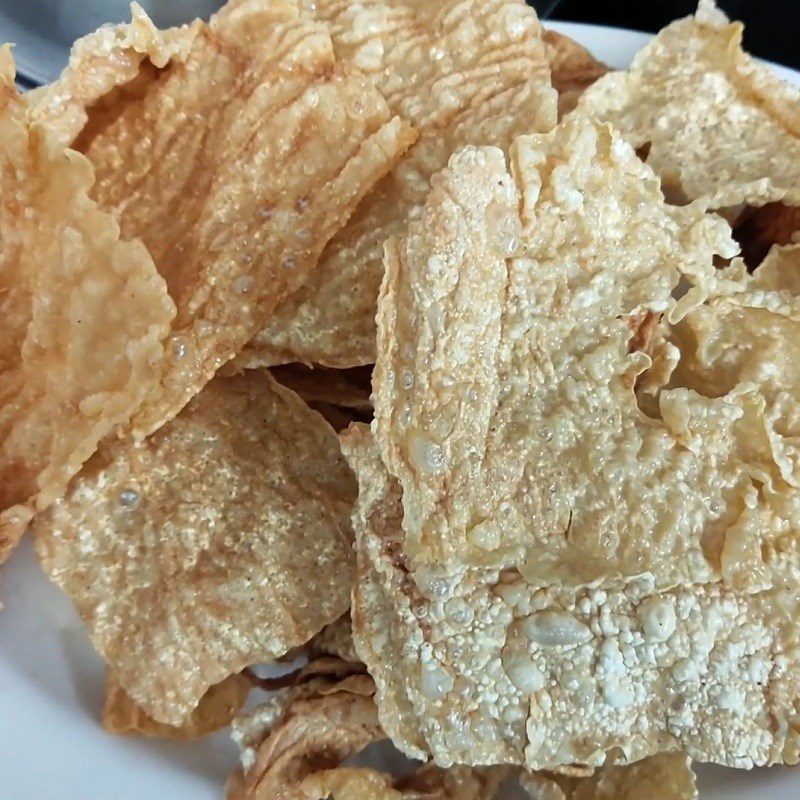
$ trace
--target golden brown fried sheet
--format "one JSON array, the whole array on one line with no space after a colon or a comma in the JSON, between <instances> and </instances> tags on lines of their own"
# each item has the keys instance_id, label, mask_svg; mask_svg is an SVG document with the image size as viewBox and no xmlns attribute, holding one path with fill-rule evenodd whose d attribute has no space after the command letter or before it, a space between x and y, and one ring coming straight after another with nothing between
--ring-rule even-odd
<instances>
[{"instance_id":1,"label":"golden brown fried sheet","mask_svg":"<svg viewBox=\"0 0 800 800\"><path fill-rule=\"evenodd\" d=\"M337 58L364 71L384 97L392 110L420 131L419 141L362 203L350 221L329 244L304 287L283 303L246 350L248 360L262 365L298 361L341 367L373 363L375 350L375 307L382 271L382 250L385 239L402 232L427 195L430 177L444 166L453 151L466 144L490 144L506 147L518 133L549 130L556 120L555 94L550 86L548 65L535 12L520 0L435 0L423 3L416 0L353 2L349 0L317 0L313 16L330 31Z\"/></svg>"},{"instance_id":2,"label":"golden brown fried sheet","mask_svg":"<svg viewBox=\"0 0 800 800\"><path fill-rule=\"evenodd\" d=\"M343 438L343 446L360 482L359 504L354 518L358 563L352 610L355 644L375 680L381 725L398 747L414 758L434 757L437 763L518 763L532 769L550 769L560 764L599 766L613 750L630 762L666 750L685 749L691 757L741 767L783 761L796 764L799 741L796 708L800 694L797 617L800 607L796 570L797 537L786 533L772 560L788 559L790 566L776 587L753 594L733 591L722 582L658 589L651 574L572 589L531 584L517 570L463 569L420 586L409 571L402 550L403 503L399 484L385 471L368 427L355 425Z\"/></svg>"},{"instance_id":3,"label":"golden brown fried sheet","mask_svg":"<svg viewBox=\"0 0 800 800\"><path fill-rule=\"evenodd\" d=\"M114 217L101 211L87 195L93 179L91 164L82 156L50 140L42 128L29 120L26 105L16 90L10 47L0 51L0 311L2 334L0 350L0 561L4 559L24 530L32 514L52 502L95 449L99 440L127 421L157 384L166 338L175 309L149 255L141 243L122 241Z\"/></svg>"},{"instance_id":4,"label":"golden brown fried sheet","mask_svg":"<svg viewBox=\"0 0 800 800\"><path fill-rule=\"evenodd\" d=\"M302 284L323 248L375 182L388 172L415 137L408 125L390 115L386 103L368 79L335 60L329 34L286 0L240 4L194 31L190 49L119 108L115 116L100 107L101 125L91 118L75 142L95 165L97 177L92 193L102 208L116 214L125 237L143 239L165 279L178 309L160 387L134 418L134 433L147 435L173 416L261 326L276 304Z\"/></svg>"},{"instance_id":5,"label":"golden brown fried sheet","mask_svg":"<svg viewBox=\"0 0 800 800\"><path fill-rule=\"evenodd\" d=\"M519 138L511 151L513 178L500 150L466 148L436 180L424 210L403 239L386 244L386 273L378 307L379 356L374 373L375 424L383 461L403 486L405 553L414 568L430 563L431 580L442 565L475 564L518 566L533 580L577 585L604 576L656 573L660 582L707 580L718 567L703 550L705 537L730 525L753 486L749 472L771 457L749 433L763 423L759 398L743 391L718 399L671 393L662 419L644 418L634 392L635 379L652 361L645 351L630 352L631 323L648 313L679 317L722 284L726 274L713 268L713 257L737 252L726 223L695 206L677 207L664 203L656 176L609 127L572 114L551 134ZM720 434L700 449L691 442L711 422ZM689 288L678 302L671 295L682 276Z\"/></svg>"},{"instance_id":6,"label":"golden brown fried sheet","mask_svg":"<svg viewBox=\"0 0 800 800\"><path fill-rule=\"evenodd\" d=\"M629 71L611 73L590 87L580 99L579 107L616 126L634 147L649 147L646 160L670 190L689 200L699 199L710 208L738 207L742 204L760 206L779 199L790 205L800 205L800 91L776 77L770 68L750 57L741 48L742 24L729 22L712 0L701 0L696 15L669 24L635 58Z\"/></svg>"},{"instance_id":7,"label":"golden brown fried sheet","mask_svg":"<svg viewBox=\"0 0 800 800\"><path fill-rule=\"evenodd\" d=\"M585 89L609 71L607 67L592 56L588 50L569 37L554 30L544 30L543 37L547 58L550 66L552 84L558 93L558 113L559 119L574 108Z\"/></svg>"},{"instance_id":8,"label":"golden brown fried sheet","mask_svg":"<svg viewBox=\"0 0 800 800\"><path fill-rule=\"evenodd\" d=\"M196 707L180 726L175 727L158 722L144 712L130 697L118 681L112 671L107 674L106 695L102 721L104 728L111 733L182 740L195 740L229 725L242 708L252 687L251 678L245 673L233 674L209 688Z\"/></svg>"},{"instance_id":9,"label":"golden brown fried sheet","mask_svg":"<svg viewBox=\"0 0 800 800\"><path fill-rule=\"evenodd\" d=\"M90 630L92 640L132 699L156 721L180 725L210 686L253 663L274 658L303 643L346 610L349 604L352 541L349 519L355 483L341 456L335 434L318 414L263 371L250 371L240 376L215 380L174 420L144 442L108 441L72 484L69 491L37 525L37 547L46 572L69 594Z\"/></svg>"}]
</instances>

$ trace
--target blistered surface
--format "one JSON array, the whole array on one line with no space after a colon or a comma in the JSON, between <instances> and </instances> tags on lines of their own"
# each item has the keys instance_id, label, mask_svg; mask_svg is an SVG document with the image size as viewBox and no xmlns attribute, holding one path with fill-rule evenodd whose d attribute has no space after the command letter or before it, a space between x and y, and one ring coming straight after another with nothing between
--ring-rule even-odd
<instances>
[{"instance_id":1,"label":"blistered surface","mask_svg":"<svg viewBox=\"0 0 800 800\"><path fill-rule=\"evenodd\" d=\"M0 51L0 82L3 96L0 111L0 318L2 325L0 355L0 562L22 533L33 512L50 504L93 451L101 438L128 420L156 384L166 338L175 309L149 255L141 243L121 241L118 225L87 196L93 180L92 166L84 157L48 140L43 129L29 119L26 106L14 85L14 68L9 47Z\"/></svg>"},{"instance_id":2,"label":"blistered surface","mask_svg":"<svg viewBox=\"0 0 800 800\"><path fill-rule=\"evenodd\" d=\"M90 123L77 142L96 167L97 180L92 192L102 208L118 216L124 237L141 237L166 281L178 309L159 390L134 419L134 432L147 435L173 416L256 331L281 299L299 287L315 264L324 245L344 223L367 191L390 169L415 136L398 118L392 119L386 104L369 79L337 64L325 27L300 16L296 4L274 0L267 3L242 3L196 31L188 53L149 83L143 95L122 104L118 114L99 127Z\"/></svg>"},{"instance_id":3,"label":"blistered surface","mask_svg":"<svg viewBox=\"0 0 800 800\"><path fill-rule=\"evenodd\" d=\"M728 274L713 267L713 255L736 253L726 222L694 205L675 207L663 202L657 178L608 127L571 114L552 135L520 137L511 152L513 179L499 150L466 148L436 180L423 213L403 239L387 245L386 272L378 310L379 354L373 385L378 442L385 465L403 484L404 552L414 566L473 564L518 565L532 581L579 584L599 578L654 571L660 584L706 580L718 574L719 564L705 546L737 521L747 499L758 493L759 470L777 472L761 395L753 387L735 386L724 396L707 397L690 390L663 391L655 419L641 412L634 390L636 377L651 364L651 356L630 346L648 344L640 328L648 313L678 319L710 293L721 291ZM677 302L672 293L682 275L688 289ZM791 481L783 481L775 489L786 494Z\"/></svg>"},{"instance_id":4,"label":"blistered surface","mask_svg":"<svg viewBox=\"0 0 800 800\"><path fill-rule=\"evenodd\" d=\"M355 644L376 682L381 723L397 745L412 757L430 753L438 764L520 763L533 770L573 764L601 765L609 751L618 751L630 762L664 750L685 749L692 758L742 767L797 759L797 719L793 709L800 692L796 620L800 598L796 573L784 584L752 594L730 590L721 582L657 589L652 574L575 589L537 588L516 571L466 567L419 587L410 576L402 551L400 486L386 473L367 428L352 428L342 442L361 488L355 519L358 567L352 614ZM785 547L792 551L792 537L786 537Z\"/></svg>"},{"instance_id":5,"label":"blistered surface","mask_svg":"<svg viewBox=\"0 0 800 800\"><path fill-rule=\"evenodd\" d=\"M107 443L72 484L69 492L37 526L37 546L45 570L69 594L90 630L92 640L132 699L159 722L180 725L210 686L253 663L270 660L301 644L347 610L349 603L352 543L349 516L354 494L353 477L342 459L334 432L292 392L275 384L265 372L251 371L242 376L214 380L180 416L140 444L124 440Z\"/></svg>"},{"instance_id":6,"label":"blistered surface","mask_svg":"<svg viewBox=\"0 0 800 800\"><path fill-rule=\"evenodd\" d=\"M518 0L440 0L433 2L372 0L366 3L347 0L322 0L313 4L314 17L329 28L337 57L363 71L386 99L390 109L417 128L421 137L395 169L365 199L344 229L331 241L305 287L280 306L268 324L248 347L249 356L263 363L302 361L341 366L373 363L375 350L375 305L382 273L381 263L384 240L403 231L426 197L431 175L443 168L453 151L466 144L489 144L506 147L518 133L549 130L555 122L555 94L550 86L549 69L535 12Z\"/></svg>"},{"instance_id":7,"label":"blistered surface","mask_svg":"<svg viewBox=\"0 0 800 800\"><path fill-rule=\"evenodd\" d=\"M800 200L800 91L776 77L768 66L759 63L741 49L742 23L730 23L711 0L701 0L697 14L668 25L636 56L629 71L612 73L593 85L580 99L580 108L614 124L635 147L649 145L647 162L679 198L700 199L713 209L741 204L760 205L780 199L797 206Z\"/></svg>"}]
</instances>

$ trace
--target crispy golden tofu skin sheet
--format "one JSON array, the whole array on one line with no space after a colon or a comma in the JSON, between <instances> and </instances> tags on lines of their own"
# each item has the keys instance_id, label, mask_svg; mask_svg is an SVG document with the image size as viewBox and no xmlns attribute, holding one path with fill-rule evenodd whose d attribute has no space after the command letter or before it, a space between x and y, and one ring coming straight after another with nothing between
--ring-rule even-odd
<instances>
[{"instance_id":1,"label":"crispy golden tofu skin sheet","mask_svg":"<svg viewBox=\"0 0 800 800\"><path fill-rule=\"evenodd\" d=\"M33 119L47 129L47 135L63 146L71 145L84 129L91 118L93 130L119 112L120 105L143 95L161 71L173 60L180 61L185 59L200 28L200 23L159 31L137 3L131 3L132 19L130 23L102 27L96 31L76 41L71 51L68 65L58 80L29 92L25 97Z\"/></svg>"},{"instance_id":2,"label":"crispy golden tofu skin sheet","mask_svg":"<svg viewBox=\"0 0 800 800\"><path fill-rule=\"evenodd\" d=\"M533 584L517 571L466 567L422 585L408 567L402 544L403 497L398 482L386 472L371 432L364 426L352 426L342 440L360 483L359 503L354 518L358 564L352 611L355 646L375 679L381 724L399 748L412 757L433 757L438 765L516 763L534 771L564 765L601 766L612 751L631 762L666 750L685 750L692 758L743 767L776 762L798 762L798 721L795 710L800 691L796 620L800 602L796 572L768 589L753 593L734 591L723 581L658 589L651 574L571 589ZM796 563L796 537L786 535L781 552Z\"/></svg>"},{"instance_id":3,"label":"crispy golden tofu skin sheet","mask_svg":"<svg viewBox=\"0 0 800 800\"><path fill-rule=\"evenodd\" d=\"M600 577L658 572L660 582L706 580L717 568L703 544L741 513L745 497L755 491L751 471L773 467L767 442L750 434L764 423L761 396L743 386L718 399L685 392L663 393L659 418L643 415L634 392L635 378L651 364L651 355L629 348L633 331L648 312L678 319L710 293L722 290L729 274L715 270L712 258L737 253L726 222L695 205L676 207L664 203L657 177L609 127L572 114L551 134L519 138L511 150L511 172L501 151L491 148L465 148L437 178L424 210L402 239L388 242L378 316L379 352L373 383L377 439L384 463L403 486L404 551L415 569L460 564L518 565L531 580L582 584ZM710 423L717 435L702 448L691 444ZM689 288L678 301L672 293L682 278Z\"/></svg>"},{"instance_id":4,"label":"crispy golden tofu skin sheet","mask_svg":"<svg viewBox=\"0 0 800 800\"><path fill-rule=\"evenodd\" d=\"M190 741L200 738L229 725L242 708L252 687L251 681L246 673L233 674L209 688L190 715L178 726L171 726L156 721L142 710L130 697L118 681L112 671L107 676L105 701L102 718L102 725L109 733Z\"/></svg>"},{"instance_id":5,"label":"crispy golden tofu skin sheet","mask_svg":"<svg viewBox=\"0 0 800 800\"><path fill-rule=\"evenodd\" d=\"M147 250L138 242L123 242L117 222L87 195L93 182L93 167L85 157L49 139L44 129L32 119L14 84L15 71L9 47L0 50L0 318L4 329L0 346L0 561L4 560L24 530L33 513L54 501L103 437L125 423L157 384L166 339L175 308Z\"/></svg>"},{"instance_id":6,"label":"crispy golden tofu skin sheet","mask_svg":"<svg viewBox=\"0 0 800 800\"><path fill-rule=\"evenodd\" d=\"M291 0L273 0L228 6L211 23L164 34L164 42L181 41L181 52L162 71L152 68L164 62L163 48L133 76L133 68L109 79L100 86L122 85L110 96L89 96L80 89L81 76L114 68L87 58L61 77L68 118L89 118L74 142L96 168L92 197L119 220L124 238L140 238L148 248L177 306L167 358L161 370L160 387L134 417L133 433L146 436L168 420L258 331L277 304L303 284L328 240L341 228L364 196L392 167L417 136L407 123L394 116L369 79L336 59L326 28L308 17ZM112 47L105 57L111 64L126 58ZM127 35L138 41L134 31L146 24L138 15Z\"/></svg>"},{"instance_id":7,"label":"crispy golden tofu skin sheet","mask_svg":"<svg viewBox=\"0 0 800 800\"><path fill-rule=\"evenodd\" d=\"M96 646L131 699L158 722L180 726L211 686L255 662L272 660L304 642L348 609L352 569L352 536L349 517L355 491L353 477L344 462L333 429L293 393L275 383L265 371L250 371L246 375L215 380L174 420L144 442L107 441L49 513L36 523L37 549L46 572L70 595Z\"/></svg>"},{"instance_id":8,"label":"crispy golden tofu skin sheet","mask_svg":"<svg viewBox=\"0 0 800 800\"><path fill-rule=\"evenodd\" d=\"M630 70L611 73L590 87L580 99L579 108L613 124L636 147L648 146L647 162L678 198L698 199L711 208L737 207L741 204L757 206L780 199L793 206L800 203L800 95L797 88L779 79L767 65L761 64L741 50L743 24L729 21L711 0L701 0L696 15L669 24L635 57Z\"/></svg>"},{"instance_id":9,"label":"crispy golden tofu skin sheet","mask_svg":"<svg viewBox=\"0 0 800 800\"><path fill-rule=\"evenodd\" d=\"M541 28L534 11L519 0L419 0L352 2L348 0L322 0L314 4L313 17L330 32L337 58L367 74L392 111L419 130L419 139L393 171L363 201L351 219L327 247L305 286L283 303L246 350L244 358L261 365L303 360L342 368L375 362L375 305L383 269L381 265L384 241L401 233L425 200L431 176L444 167L453 151L466 144L507 146L520 133L549 130L555 122L556 96L551 87Z\"/></svg>"}]
</instances>

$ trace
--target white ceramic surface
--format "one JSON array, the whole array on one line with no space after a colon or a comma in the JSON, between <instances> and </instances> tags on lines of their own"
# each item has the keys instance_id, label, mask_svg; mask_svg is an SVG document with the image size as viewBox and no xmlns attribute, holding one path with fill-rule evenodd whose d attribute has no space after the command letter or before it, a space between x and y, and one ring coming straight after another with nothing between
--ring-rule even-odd
<instances>
[{"instance_id":1,"label":"white ceramic surface","mask_svg":"<svg viewBox=\"0 0 800 800\"><path fill-rule=\"evenodd\" d=\"M5 608L0 614L0 800L197 800L219 800L226 775L236 763L236 753L224 732L198 743L176 743L115 737L105 734L97 722L103 699L104 666L95 653L68 600L40 573L29 541L1 568L0 589ZM800 796L800 769L772 768L746 772L700 765L701 800L798 800ZM623 68L650 37L643 33L581 24L551 23L553 27L577 39L608 65ZM786 79L800 85L800 74L783 67L775 67ZM0 40L9 38L0 17Z\"/></svg>"}]
</instances>

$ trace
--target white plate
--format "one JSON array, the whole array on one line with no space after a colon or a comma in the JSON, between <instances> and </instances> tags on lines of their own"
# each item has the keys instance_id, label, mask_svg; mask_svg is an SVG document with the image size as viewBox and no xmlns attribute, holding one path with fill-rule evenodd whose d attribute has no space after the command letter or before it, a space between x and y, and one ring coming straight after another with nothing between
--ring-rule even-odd
<instances>
[{"instance_id":1,"label":"white plate","mask_svg":"<svg viewBox=\"0 0 800 800\"><path fill-rule=\"evenodd\" d=\"M220 800L224 780L236 762L236 753L224 732L199 743L187 744L113 737L104 733L97 723L103 699L104 670L69 602L39 571L31 545L27 542L2 569L0 588L6 607L0 614L0 799L7 800L149 800L156 797L171 800ZM700 766L701 800L797 800L800 796L800 769L772 768L747 772ZM615 67L626 67L633 55L650 39L648 35L631 31L580 24L552 23L553 27L585 44L598 58ZM784 78L800 85L800 74L783 67L774 67ZM0 27L0 40L7 35Z\"/></svg>"}]
</instances>

